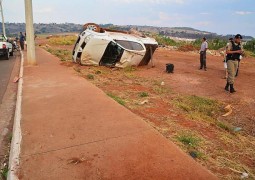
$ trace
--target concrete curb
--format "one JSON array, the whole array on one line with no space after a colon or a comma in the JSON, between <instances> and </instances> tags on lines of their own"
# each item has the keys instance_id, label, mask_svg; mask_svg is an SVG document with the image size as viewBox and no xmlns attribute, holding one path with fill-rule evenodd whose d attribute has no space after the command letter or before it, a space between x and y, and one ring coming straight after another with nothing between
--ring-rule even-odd
<instances>
[{"instance_id":1,"label":"concrete curb","mask_svg":"<svg viewBox=\"0 0 255 180\"><path fill-rule=\"evenodd\" d=\"M21 123L20 125L22 115L21 114L22 95L23 79L23 72L24 58L23 53L24 52L20 51L21 55L21 59L20 72L19 77L20 77L18 85L18 89L16 106L14 120L13 131L13 135L11 145L9 161L9 168L7 180L19 180L17 172L19 165L19 160L21 141L22 138L21 133Z\"/></svg>"}]
</instances>

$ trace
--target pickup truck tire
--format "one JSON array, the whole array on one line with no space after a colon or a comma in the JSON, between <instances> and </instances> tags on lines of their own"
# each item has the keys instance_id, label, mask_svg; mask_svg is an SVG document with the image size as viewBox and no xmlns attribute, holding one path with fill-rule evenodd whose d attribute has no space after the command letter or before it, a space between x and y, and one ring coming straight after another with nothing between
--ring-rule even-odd
<instances>
[{"instance_id":1,"label":"pickup truck tire","mask_svg":"<svg viewBox=\"0 0 255 180\"><path fill-rule=\"evenodd\" d=\"M10 56L9 50L7 49L5 57L6 60L9 60Z\"/></svg>"}]
</instances>

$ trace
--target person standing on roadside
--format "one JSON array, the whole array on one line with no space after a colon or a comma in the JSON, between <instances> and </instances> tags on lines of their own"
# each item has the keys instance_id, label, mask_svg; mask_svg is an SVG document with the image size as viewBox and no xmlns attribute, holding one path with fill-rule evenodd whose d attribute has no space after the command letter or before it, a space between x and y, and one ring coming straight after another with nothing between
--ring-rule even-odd
<instances>
[{"instance_id":1,"label":"person standing on roadside","mask_svg":"<svg viewBox=\"0 0 255 180\"><path fill-rule=\"evenodd\" d=\"M231 55L232 54L227 54L227 52L229 44L233 42L233 38L229 38L229 41L226 46L225 51L225 57L223 62L224 62L225 75L225 79L227 79L228 75L227 64L228 59L230 59Z\"/></svg>"},{"instance_id":2,"label":"person standing on roadside","mask_svg":"<svg viewBox=\"0 0 255 180\"><path fill-rule=\"evenodd\" d=\"M234 82L238 66L238 61L240 61L241 57L241 56L243 53L243 48L241 44L242 36L239 34L237 34L232 42L228 44L227 53L226 51L228 58L227 62L227 66L228 74L227 83L224 90L229 91L229 86L230 88L230 93L232 93L236 92L234 88Z\"/></svg>"},{"instance_id":3,"label":"person standing on roadside","mask_svg":"<svg viewBox=\"0 0 255 180\"><path fill-rule=\"evenodd\" d=\"M21 31L20 33L20 37L19 38L21 50L24 50L25 37Z\"/></svg>"},{"instance_id":4,"label":"person standing on roadside","mask_svg":"<svg viewBox=\"0 0 255 180\"><path fill-rule=\"evenodd\" d=\"M208 48L208 44L205 37L203 37L200 51L200 70L202 70L204 68L205 71L207 71L206 60L206 52Z\"/></svg>"}]
</instances>

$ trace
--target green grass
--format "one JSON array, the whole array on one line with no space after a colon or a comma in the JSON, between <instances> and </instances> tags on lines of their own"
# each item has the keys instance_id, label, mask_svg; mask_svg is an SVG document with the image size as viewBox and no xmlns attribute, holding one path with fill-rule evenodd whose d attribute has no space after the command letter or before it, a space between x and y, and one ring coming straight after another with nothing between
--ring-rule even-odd
<instances>
[{"instance_id":1,"label":"green grass","mask_svg":"<svg viewBox=\"0 0 255 180\"><path fill-rule=\"evenodd\" d=\"M70 50L62 49L46 48L45 48L48 52L58 57L58 59L59 57L61 61L71 61L72 57L72 54Z\"/></svg>"},{"instance_id":2,"label":"green grass","mask_svg":"<svg viewBox=\"0 0 255 180\"><path fill-rule=\"evenodd\" d=\"M203 97L195 96L180 96L176 98L175 98L173 102L175 106L176 106L181 109L187 113L189 117L195 120L203 120L211 122L213 122L217 119L216 118L222 110L222 106L218 101Z\"/></svg>"},{"instance_id":3,"label":"green grass","mask_svg":"<svg viewBox=\"0 0 255 180\"><path fill-rule=\"evenodd\" d=\"M144 97L148 97L150 95L146 92L140 92L139 95L139 97L143 98Z\"/></svg>"},{"instance_id":4,"label":"green grass","mask_svg":"<svg viewBox=\"0 0 255 180\"><path fill-rule=\"evenodd\" d=\"M126 102L124 100L117 96L111 93L107 93L107 95L113 99L121 105L124 106L126 105Z\"/></svg>"},{"instance_id":5,"label":"green grass","mask_svg":"<svg viewBox=\"0 0 255 180\"><path fill-rule=\"evenodd\" d=\"M233 129L229 124L222 122L217 122L217 126L224 130L229 131L227 132L232 132L233 130Z\"/></svg>"},{"instance_id":6,"label":"green grass","mask_svg":"<svg viewBox=\"0 0 255 180\"><path fill-rule=\"evenodd\" d=\"M170 88L169 90L166 86L162 86L161 83L164 81L162 80L158 81L160 80L156 80L153 82L153 86L152 89L155 93L160 95L165 94L171 91L170 90Z\"/></svg>"},{"instance_id":7,"label":"green grass","mask_svg":"<svg viewBox=\"0 0 255 180\"><path fill-rule=\"evenodd\" d=\"M86 77L88 78L86 79L93 80L94 80L94 75L90 74L89 73Z\"/></svg>"},{"instance_id":8,"label":"green grass","mask_svg":"<svg viewBox=\"0 0 255 180\"><path fill-rule=\"evenodd\" d=\"M77 37L75 36L60 36L58 37L53 37L49 39L49 43L53 45L74 45L77 39Z\"/></svg>"},{"instance_id":9,"label":"green grass","mask_svg":"<svg viewBox=\"0 0 255 180\"><path fill-rule=\"evenodd\" d=\"M158 35L154 37L159 44L159 45L174 46L180 46L181 44L181 42L177 42L168 37L162 36L163 35Z\"/></svg>"},{"instance_id":10,"label":"green grass","mask_svg":"<svg viewBox=\"0 0 255 180\"><path fill-rule=\"evenodd\" d=\"M123 69L125 73L129 73L133 72L137 70L135 67L131 66L128 66Z\"/></svg>"},{"instance_id":11,"label":"green grass","mask_svg":"<svg viewBox=\"0 0 255 180\"><path fill-rule=\"evenodd\" d=\"M1 171L1 176L3 179L7 179L8 171L8 167L6 165Z\"/></svg>"},{"instance_id":12,"label":"green grass","mask_svg":"<svg viewBox=\"0 0 255 180\"><path fill-rule=\"evenodd\" d=\"M248 51L245 51L245 56L248 57L255 57L255 52L250 51L246 50Z\"/></svg>"},{"instance_id":13,"label":"green grass","mask_svg":"<svg viewBox=\"0 0 255 180\"><path fill-rule=\"evenodd\" d=\"M177 140L183 144L188 147L192 147L194 148L198 147L200 142L201 142L201 139L194 135L194 134L187 132L183 133L181 135L177 136Z\"/></svg>"},{"instance_id":14,"label":"green grass","mask_svg":"<svg viewBox=\"0 0 255 180\"><path fill-rule=\"evenodd\" d=\"M194 158L194 159L199 158L199 159L204 158L204 154L196 150L190 150L189 153L190 156Z\"/></svg>"},{"instance_id":15,"label":"green grass","mask_svg":"<svg viewBox=\"0 0 255 180\"><path fill-rule=\"evenodd\" d=\"M126 66L123 70L124 73L123 73L126 78L131 79L135 79L136 77L134 73L134 71L138 70L135 68L137 67L129 66L127 68Z\"/></svg>"},{"instance_id":16,"label":"green grass","mask_svg":"<svg viewBox=\"0 0 255 180\"><path fill-rule=\"evenodd\" d=\"M12 134L11 132L8 136L8 142L11 143L12 139Z\"/></svg>"}]
</instances>

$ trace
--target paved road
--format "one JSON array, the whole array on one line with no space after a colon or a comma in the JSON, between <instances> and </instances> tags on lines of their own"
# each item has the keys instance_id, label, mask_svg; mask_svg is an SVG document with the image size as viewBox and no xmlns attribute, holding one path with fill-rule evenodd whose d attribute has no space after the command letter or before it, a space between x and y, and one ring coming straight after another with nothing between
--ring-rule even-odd
<instances>
[{"instance_id":1,"label":"paved road","mask_svg":"<svg viewBox=\"0 0 255 180\"><path fill-rule=\"evenodd\" d=\"M9 60L6 60L2 57L0 57L0 105L2 102L2 100L6 90L8 83L10 79L11 74L13 69L15 60L17 59L16 56L13 56L12 58L11 56Z\"/></svg>"},{"instance_id":2,"label":"paved road","mask_svg":"<svg viewBox=\"0 0 255 180\"><path fill-rule=\"evenodd\" d=\"M12 80L19 72L19 64L20 56L18 52L16 52L13 57L10 58L10 60L5 60L2 58L0 58L0 165L2 168L1 164L6 163L8 160L5 156L9 150L8 145L9 141L9 136L11 132L12 126L12 122L13 120L16 101L17 83L9 83L9 80Z\"/></svg>"}]
</instances>

